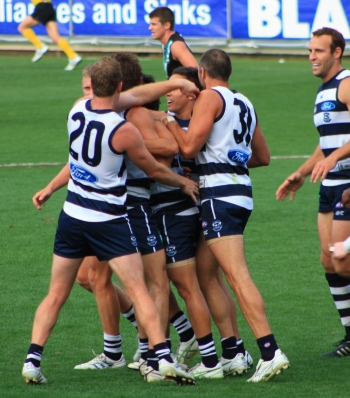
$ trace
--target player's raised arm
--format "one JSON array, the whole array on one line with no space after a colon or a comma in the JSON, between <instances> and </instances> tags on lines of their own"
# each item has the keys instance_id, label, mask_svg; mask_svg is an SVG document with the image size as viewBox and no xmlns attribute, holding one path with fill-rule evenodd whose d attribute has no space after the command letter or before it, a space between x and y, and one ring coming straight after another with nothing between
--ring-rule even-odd
<instances>
[{"instance_id":1,"label":"player's raised arm","mask_svg":"<svg viewBox=\"0 0 350 398\"><path fill-rule=\"evenodd\" d=\"M187 80L178 78L161 82L146 84L148 85L141 85L121 93L117 104L115 110L118 112L136 106L140 106L149 102L151 102L163 96L168 92L176 89L180 89L184 94L193 95L198 95L199 91L197 87L191 82Z\"/></svg>"}]
</instances>

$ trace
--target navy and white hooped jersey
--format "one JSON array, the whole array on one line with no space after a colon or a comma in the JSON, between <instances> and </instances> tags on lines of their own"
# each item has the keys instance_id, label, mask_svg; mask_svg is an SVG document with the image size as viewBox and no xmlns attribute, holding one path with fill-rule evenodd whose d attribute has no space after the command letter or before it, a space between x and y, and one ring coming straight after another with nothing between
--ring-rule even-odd
<instances>
[{"instance_id":1,"label":"navy and white hooped jersey","mask_svg":"<svg viewBox=\"0 0 350 398\"><path fill-rule=\"evenodd\" d=\"M151 204L154 212L156 213L160 211L167 214L188 215L196 214L200 211L196 207L191 197L184 193L181 189L156 182L151 183ZM198 182L198 175L196 170L196 166L194 161L190 159L185 159L178 153L174 158L170 167L176 174L183 175L183 171L182 166L186 166L191 168L192 174L191 178ZM187 130L190 120L183 120L178 118L173 114L176 120L184 130ZM197 181L195 180L197 175Z\"/></svg>"},{"instance_id":2,"label":"navy and white hooped jersey","mask_svg":"<svg viewBox=\"0 0 350 398\"><path fill-rule=\"evenodd\" d=\"M89 222L101 222L111 220L126 215L126 208L125 203L127 195L125 186L127 174L124 159L124 154L114 150L111 143L114 134L118 134L118 129L126 122L118 114L111 110L92 110L90 100L82 100L73 107L68 116L69 154L70 180L68 186L67 198L64 204L64 210L70 217Z\"/></svg>"},{"instance_id":3,"label":"navy and white hooped jersey","mask_svg":"<svg viewBox=\"0 0 350 398\"><path fill-rule=\"evenodd\" d=\"M206 200L211 199L216 199L221 200L252 210L253 204L251 182L247 166L247 163L251 156L251 143L254 131L257 123L255 110L250 101L240 93L234 92L225 87L219 86L211 88L222 96L223 105L222 112L214 122L211 132L206 142L201 150L197 155L195 159L198 167L199 177L200 195L202 203Z\"/></svg>"},{"instance_id":4,"label":"navy and white hooped jersey","mask_svg":"<svg viewBox=\"0 0 350 398\"><path fill-rule=\"evenodd\" d=\"M126 183L127 189L127 199L126 203L128 207L132 207L146 204L149 201L151 193L150 189L152 180L140 169L135 165L127 155L125 155L125 160L127 171L127 179ZM127 119L127 112L130 110L126 110L118 114L124 119Z\"/></svg>"},{"instance_id":5,"label":"navy and white hooped jersey","mask_svg":"<svg viewBox=\"0 0 350 398\"><path fill-rule=\"evenodd\" d=\"M320 134L320 146L325 157L329 156L333 151L341 147L350 141L350 113L346 105L338 100L338 89L342 80L350 77L350 70L342 70L331 79L323 84L318 90L315 103L314 114L314 122ZM344 184L350 182L350 157L338 162L335 168L330 171L322 182L323 186L332 186Z\"/></svg>"}]
</instances>

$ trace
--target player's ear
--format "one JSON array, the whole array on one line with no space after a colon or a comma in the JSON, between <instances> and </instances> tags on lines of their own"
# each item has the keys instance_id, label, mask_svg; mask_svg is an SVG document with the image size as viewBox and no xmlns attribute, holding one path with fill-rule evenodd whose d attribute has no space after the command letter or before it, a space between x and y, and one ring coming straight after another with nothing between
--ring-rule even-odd
<instances>
[{"instance_id":1,"label":"player's ear","mask_svg":"<svg viewBox=\"0 0 350 398\"><path fill-rule=\"evenodd\" d=\"M171 26L171 23L169 22L165 22L165 24L163 25L166 30L170 30Z\"/></svg>"}]
</instances>

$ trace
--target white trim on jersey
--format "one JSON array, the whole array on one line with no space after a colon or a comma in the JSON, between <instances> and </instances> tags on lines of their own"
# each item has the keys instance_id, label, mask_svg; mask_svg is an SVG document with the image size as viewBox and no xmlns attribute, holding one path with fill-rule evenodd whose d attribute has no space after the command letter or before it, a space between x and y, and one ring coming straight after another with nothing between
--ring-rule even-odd
<instances>
[{"instance_id":1,"label":"white trim on jersey","mask_svg":"<svg viewBox=\"0 0 350 398\"><path fill-rule=\"evenodd\" d=\"M349 123L350 121L350 115L349 111L337 111L333 112L328 110L327 115L327 121L326 123L324 119L324 112L320 112L314 116L314 123L316 127L324 125L327 123L328 125L344 123Z\"/></svg>"},{"instance_id":2,"label":"white trim on jersey","mask_svg":"<svg viewBox=\"0 0 350 398\"><path fill-rule=\"evenodd\" d=\"M339 179L335 180L331 179L325 179L322 181L322 185L325 186L331 186L331 187L345 184L349 184L350 183L350 179L345 180L343 179Z\"/></svg>"},{"instance_id":3,"label":"white trim on jersey","mask_svg":"<svg viewBox=\"0 0 350 398\"><path fill-rule=\"evenodd\" d=\"M344 70L335 78L338 80L342 80L342 79L350 76L350 71L348 70Z\"/></svg>"},{"instance_id":4,"label":"white trim on jersey","mask_svg":"<svg viewBox=\"0 0 350 398\"><path fill-rule=\"evenodd\" d=\"M336 93L337 95L337 88L332 88L324 90L323 90L319 93L318 93L316 97L315 104L316 105L321 102L330 101L335 101L337 98Z\"/></svg>"}]
</instances>

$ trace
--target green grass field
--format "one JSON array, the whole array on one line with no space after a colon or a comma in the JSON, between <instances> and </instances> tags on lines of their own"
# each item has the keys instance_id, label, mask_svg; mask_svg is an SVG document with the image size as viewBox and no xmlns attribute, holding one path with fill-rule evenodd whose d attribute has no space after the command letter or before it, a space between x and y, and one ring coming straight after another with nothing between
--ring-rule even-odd
<instances>
[{"instance_id":1,"label":"green grass field","mask_svg":"<svg viewBox=\"0 0 350 398\"><path fill-rule=\"evenodd\" d=\"M253 385L246 383L247 376L214 381L198 381L196 387L180 387L166 383L146 384L138 374L127 370L73 371L74 365L92 359L92 349L99 353L103 348L103 338L94 297L76 284L44 351L42 370L49 384L29 387L22 381L21 368L28 348L34 311L48 290L53 241L58 215L65 197L65 189L55 194L40 213L31 203L31 197L59 171L60 166L23 167L3 167L10 164L63 163L67 161L66 117L71 106L81 94L81 69L98 58L85 59L75 72L63 72L65 58L45 58L37 64L30 64L30 57L13 57L1 56L0 61L1 80L0 153L0 226L1 356L0 397L104 397L248 397L278 398L283 397L350 397L349 359L320 359L319 354L330 349L344 334L319 262L319 245L316 225L318 193L318 184L306 183L293 202L280 203L275 200L275 191L284 178L302 163L303 159L285 159L279 157L311 154L317 144L318 136L312 120L314 98L320 80L313 77L307 59L288 59L282 64L271 58L234 59L231 86L249 97L255 106L273 158L269 167L252 170L255 208L245 234L247 258L253 277L265 298L269 320L278 342L290 359L291 369L268 383ZM123 350L127 360L131 360L136 347L136 331L122 318ZM239 323L243 339L256 364L259 355L254 337L239 312ZM157 80L163 80L162 60L145 57L141 59L144 71L155 75ZM219 344L219 336L214 326L214 338ZM173 346L177 345L177 338L172 330ZM350 67L349 60L343 66Z\"/></svg>"}]
</instances>

